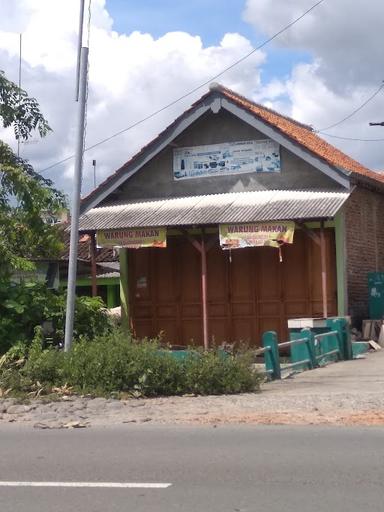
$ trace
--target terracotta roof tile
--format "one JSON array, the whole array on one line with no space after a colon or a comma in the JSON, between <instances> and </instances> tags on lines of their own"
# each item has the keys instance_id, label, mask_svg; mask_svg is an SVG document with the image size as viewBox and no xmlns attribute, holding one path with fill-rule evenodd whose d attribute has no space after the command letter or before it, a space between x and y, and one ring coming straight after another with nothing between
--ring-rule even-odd
<instances>
[{"instance_id":1,"label":"terracotta roof tile","mask_svg":"<svg viewBox=\"0 0 384 512\"><path fill-rule=\"evenodd\" d=\"M88 235L81 234L79 238L78 249L78 259L84 261L91 261L90 236ZM104 262L115 262L119 260L118 254L113 251L113 249L103 248L97 249L96 260L97 263ZM60 260L64 260L64 261L69 259L70 240L70 232L63 228L62 233L62 238L64 245L64 249L60 256Z\"/></svg>"},{"instance_id":2,"label":"terracotta roof tile","mask_svg":"<svg viewBox=\"0 0 384 512\"><path fill-rule=\"evenodd\" d=\"M222 86L219 86L215 89L220 91L225 97L239 106L253 113L272 126L280 130L283 134L288 136L327 162L331 165L353 173L366 176L370 178L384 183L384 175L370 170L327 142L316 134L310 127L253 102L242 96Z\"/></svg>"}]
</instances>

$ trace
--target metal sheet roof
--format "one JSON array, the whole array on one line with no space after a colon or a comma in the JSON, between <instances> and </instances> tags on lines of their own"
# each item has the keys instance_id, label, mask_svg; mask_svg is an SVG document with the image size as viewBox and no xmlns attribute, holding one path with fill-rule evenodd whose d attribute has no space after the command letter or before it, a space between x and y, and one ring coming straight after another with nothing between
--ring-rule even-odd
<instances>
[{"instance_id":1,"label":"metal sheet roof","mask_svg":"<svg viewBox=\"0 0 384 512\"><path fill-rule=\"evenodd\" d=\"M158 200L123 204L94 208L81 216L80 221L80 231L85 231L140 227L183 226L213 224L285 220L295 220L331 218L335 215L349 196L349 192L314 191L264 190L263 191L241 192L174 198L169 198Z\"/></svg>"}]
</instances>

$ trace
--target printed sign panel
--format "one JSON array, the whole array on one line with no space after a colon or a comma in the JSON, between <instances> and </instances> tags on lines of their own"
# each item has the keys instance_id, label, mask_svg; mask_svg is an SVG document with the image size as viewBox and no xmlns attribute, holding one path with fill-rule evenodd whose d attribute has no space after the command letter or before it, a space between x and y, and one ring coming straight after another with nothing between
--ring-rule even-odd
<instances>
[{"instance_id":1,"label":"printed sign panel","mask_svg":"<svg viewBox=\"0 0 384 512\"><path fill-rule=\"evenodd\" d=\"M262 246L280 247L284 243L293 243L294 230L295 222L271 222L267 223L237 224L224 224L219 226L220 244L223 249L233 249L249 247Z\"/></svg>"},{"instance_id":2,"label":"printed sign panel","mask_svg":"<svg viewBox=\"0 0 384 512\"><path fill-rule=\"evenodd\" d=\"M166 228L135 228L131 229L128 228L122 229L99 231L97 233L97 247L109 247L140 248L151 247L166 248Z\"/></svg>"},{"instance_id":3,"label":"printed sign panel","mask_svg":"<svg viewBox=\"0 0 384 512\"><path fill-rule=\"evenodd\" d=\"M259 173L272 172L280 172L280 154L279 145L273 140L267 139L265 140L257 140L233 142L211 145L182 148L175 148L173 155L173 168L174 180L192 179L224 175L232 175L255 172Z\"/></svg>"}]
</instances>

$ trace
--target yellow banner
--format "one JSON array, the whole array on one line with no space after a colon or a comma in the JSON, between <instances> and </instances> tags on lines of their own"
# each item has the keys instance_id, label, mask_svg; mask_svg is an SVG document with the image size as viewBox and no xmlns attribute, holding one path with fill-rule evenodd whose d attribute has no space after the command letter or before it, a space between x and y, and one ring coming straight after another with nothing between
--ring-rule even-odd
<instances>
[{"instance_id":1,"label":"yellow banner","mask_svg":"<svg viewBox=\"0 0 384 512\"><path fill-rule=\"evenodd\" d=\"M265 246L278 247L285 243L293 244L294 228L294 222L273 222L245 224L224 224L219 226L220 244L223 249L233 249L260 246Z\"/></svg>"},{"instance_id":2,"label":"yellow banner","mask_svg":"<svg viewBox=\"0 0 384 512\"><path fill-rule=\"evenodd\" d=\"M166 248L166 228L127 228L123 229L99 231L98 230L96 238L98 247L113 247L136 248L134 249L149 247Z\"/></svg>"}]
</instances>

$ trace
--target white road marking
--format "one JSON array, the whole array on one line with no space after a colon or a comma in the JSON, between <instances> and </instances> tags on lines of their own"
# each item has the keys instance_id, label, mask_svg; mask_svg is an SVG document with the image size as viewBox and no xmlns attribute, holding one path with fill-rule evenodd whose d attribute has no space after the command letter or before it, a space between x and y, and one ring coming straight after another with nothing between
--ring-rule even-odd
<instances>
[{"instance_id":1,"label":"white road marking","mask_svg":"<svg viewBox=\"0 0 384 512\"><path fill-rule=\"evenodd\" d=\"M25 481L0 481L0 487L56 487L79 488L139 488L160 489L164 489L170 487L172 483L147 483L125 482L52 482L48 481L44 482Z\"/></svg>"}]
</instances>

